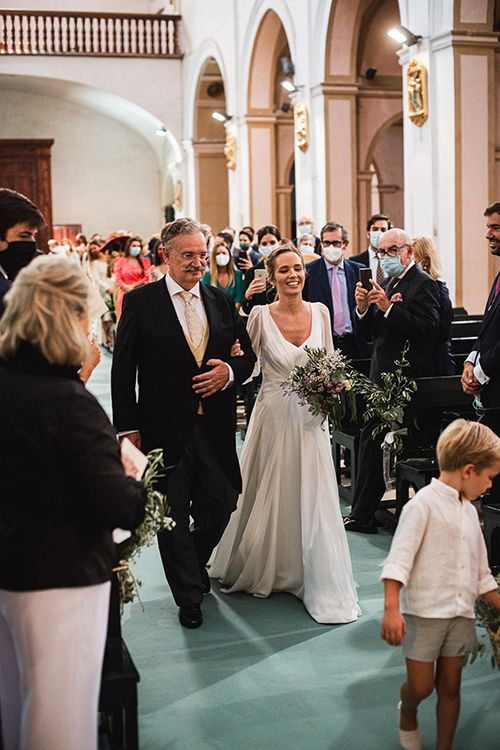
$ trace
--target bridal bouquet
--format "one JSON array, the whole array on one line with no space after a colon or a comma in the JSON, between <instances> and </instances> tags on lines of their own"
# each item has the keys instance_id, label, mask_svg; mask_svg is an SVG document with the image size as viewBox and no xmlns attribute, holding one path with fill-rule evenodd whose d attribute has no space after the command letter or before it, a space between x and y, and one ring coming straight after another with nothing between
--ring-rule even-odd
<instances>
[{"instance_id":1,"label":"bridal bouquet","mask_svg":"<svg viewBox=\"0 0 500 750\"><path fill-rule=\"evenodd\" d=\"M309 358L306 364L296 366L289 375L288 379L281 384L285 394L297 394L300 406L308 405L308 411L314 416L320 416L324 419L330 418L334 429L339 429L348 403L355 418L355 395L353 389L353 371L349 360L337 350L328 354L324 348L311 348L306 346L304 350Z\"/></svg>"},{"instance_id":2,"label":"bridal bouquet","mask_svg":"<svg viewBox=\"0 0 500 750\"><path fill-rule=\"evenodd\" d=\"M138 590L141 584L135 577L130 569L130 565L140 554L142 548L150 546L155 542L157 533L163 530L171 531L175 526L175 521L168 516L169 508L165 496L156 489L157 481L163 472L163 449L154 449L147 454L148 462L142 481L147 491L144 519L129 538L124 542L121 550L119 566L115 569L119 582L121 606L132 601L139 596Z\"/></svg>"}]
</instances>

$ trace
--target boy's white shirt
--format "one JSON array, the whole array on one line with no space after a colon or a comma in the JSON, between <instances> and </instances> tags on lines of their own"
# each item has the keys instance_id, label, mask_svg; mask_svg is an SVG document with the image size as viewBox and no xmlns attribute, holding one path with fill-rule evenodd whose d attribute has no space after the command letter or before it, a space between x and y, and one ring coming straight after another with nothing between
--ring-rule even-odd
<instances>
[{"instance_id":1,"label":"boy's white shirt","mask_svg":"<svg viewBox=\"0 0 500 750\"><path fill-rule=\"evenodd\" d=\"M448 618L460 616L474 619L474 606L477 596L497 588L496 583L488 564L486 548L477 513L470 501L460 501L458 492L434 477L430 484L423 488L404 506L389 554L382 571L381 579L392 579L402 582L402 612L428 618Z\"/></svg>"}]
</instances>

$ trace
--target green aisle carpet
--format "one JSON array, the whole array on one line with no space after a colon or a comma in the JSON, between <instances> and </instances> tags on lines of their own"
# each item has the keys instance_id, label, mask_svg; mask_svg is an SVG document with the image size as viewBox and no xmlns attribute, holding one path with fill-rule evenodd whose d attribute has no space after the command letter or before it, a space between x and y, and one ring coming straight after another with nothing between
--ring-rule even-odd
<instances>
[{"instance_id":1,"label":"green aisle carpet","mask_svg":"<svg viewBox=\"0 0 500 750\"><path fill-rule=\"evenodd\" d=\"M392 537L385 531L376 536L348 535L363 615L356 623L338 626L317 625L293 596L279 593L264 601L245 594L221 595L216 585L203 604L205 622L199 630L189 631L178 625L177 610L165 581L156 546L144 551L134 572L143 583L141 590L144 612L138 603L127 606L123 619L123 634L141 676L139 687L139 726L141 750L369 750L398 750L396 705L400 685L404 677L404 664L400 649L387 646L378 635L383 604L382 587L377 579ZM480 660L464 671L461 715L454 750L500 750L499 704L500 690L498 675L486 660ZM109 412L109 357L105 355L89 386ZM419 714L425 749L434 748L434 719L435 699L427 699Z\"/></svg>"}]
</instances>

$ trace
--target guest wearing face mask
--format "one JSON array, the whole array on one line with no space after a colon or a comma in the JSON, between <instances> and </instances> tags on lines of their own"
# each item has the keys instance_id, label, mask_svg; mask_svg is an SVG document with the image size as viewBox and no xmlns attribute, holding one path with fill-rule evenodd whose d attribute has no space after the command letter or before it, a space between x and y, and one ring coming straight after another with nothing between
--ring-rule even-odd
<instances>
[{"instance_id":1,"label":"guest wearing face mask","mask_svg":"<svg viewBox=\"0 0 500 750\"><path fill-rule=\"evenodd\" d=\"M143 243L140 237L135 236L129 238L125 247L124 256L115 260L114 268L116 284L119 290L116 302L116 316L118 321L121 315L123 298L126 293L149 282L149 277L151 265L151 261L147 258L141 257Z\"/></svg>"},{"instance_id":2,"label":"guest wearing face mask","mask_svg":"<svg viewBox=\"0 0 500 750\"><path fill-rule=\"evenodd\" d=\"M13 190L2 188L0 192L0 317L4 311L3 298L20 270L31 262L39 253L37 249L35 240L39 229L45 225L45 220L41 212L33 202L23 195Z\"/></svg>"},{"instance_id":3,"label":"guest wearing face mask","mask_svg":"<svg viewBox=\"0 0 500 750\"><path fill-rule=\"evenodd\" d=\"M243 276L241 271L235 268L230 252L223 240L216 241L212 249L210 257L210 266L203 276L201 282L221 289L231 296L234 300L236 309L240 308L243 295Z\"/></svg>"},{"instance_id":4,"label":"guest wearing face mask","mask_svg":"<svg viewBox=\"0 0 500 750\"><path fill-rule=\"evenodd\" d=\"M238 247L235 246L233 256L235 265L244 273L258 263L260 259L260 255L258 251L254 249L253 242L254 233L250 229L244 228L239 233Z\"/></svg>"},{"instance_id":5,"label":"guest wearing face mask","mask_svg":"<svg viewBox=\"0 0 500 750\"><path fill-rule=\"evenodd\" d=\"M304 215L297 218L297 236L293 242L298 247L299 240L305 235L313 235L314 239L314 251L316 255L321 255L321 242L320 238L316 236L314 232L315 228L314 221L312 217Z\"/></svg>"},{"instance_id":6,"label":"guest wearing face mask","mask_svg":"<svg viewBox=\"0 0 500 750\"><path fill-rule=\"evenodd\" d=\"M377 253L380 241L384 233L392 228L392 223L386 215L380 214L376 214L371 216L367 223L367 237L369 245L367 250L352 256L353 260L365 267L369 267L372 272L372 278L381 284L386 276Z\"/></svg>"},{"instance_id":7,"label":"guest wearing face mask","mask_svg":"<svg viewBox=\"0 0 500 750\"><path fill-rule=\"evenodd\" d=\"M318 259L318 257L315 251L315 243L316 239L314 235L306 233L300 236L297 241L297 248L301 253L304 263L307 264Z\"/></svg>"},{"instance_id":8,"label":"guest wearing face mask","mask_svg":"<svg viewBox=\"0 0 500 750\"><path fill-rule=\"evenodd\" d=\"M368 293L358 281L355 293L356 305L355 318L362 334L373 338L373 350L369 377L377 383L381 382L382 373L393 372L405 345L409 342L407 378L433 376L433 353L440 326L440 298L438 285L431 277L417 266L413 258L411 239L403 229L394 228L384 233L379 248L383 270L389 278L380 285L372 279L373 289ZM377 533L375 513L385 492L381 440L372 436L373 424L369 422L362 429L360 437L357 481L350 515L345 518L345 530L371 534Z\"/></svg>"},{"instance_id":9,"label":"guest wearing face mask","mask_svg":"<svg viewBox=\"0 0 500 750\"><path fill-rule=\"evenodd\" d=\"M266 225L258 230L257 235L260 258L259 262L252 268L247 271L244 279L242 309L245 315L249 314L252 308L256 305L264 305L268 304L274 300L275 291L271 284L267 281L265 275L256 274L256 270L265 270L265 260L279 245L281 241L281 235L278 229L275 225Z\"/></svg>"},{"instance_id":10,"label":"guest wearing face mask","mask_svg":"<svg viewBox=\"0 0 500 750\"><path fill-rule=\"evenodd\" d=\"M329 222L323 226L320 233L323 256L306 265L307 274L302 299L312 302L322 302L329 309L334 346L351 358L359 358L364 355L366 346L361 335L356 335L353 320L355 305L355 290L359 277L360 264L344 257L348 242L348 235L343 226L335 222Z\"/></svg>"}]
</instances>

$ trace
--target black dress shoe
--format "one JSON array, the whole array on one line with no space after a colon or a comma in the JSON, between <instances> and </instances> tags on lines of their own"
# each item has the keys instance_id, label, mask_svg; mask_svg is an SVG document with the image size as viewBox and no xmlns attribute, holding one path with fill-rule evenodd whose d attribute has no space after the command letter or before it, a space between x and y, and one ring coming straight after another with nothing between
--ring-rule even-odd
<instances>
[{"instance_id":1,"label":"black dress shoe","mask_svg":"<svg viewBox=\"0 0 500 750\"><path fill-rule=\"evenodd\" d=\"M344 520L344 527L346 531L353 531L361 533L370 534L377 534L377 526L376 522L365 523L358 521L352 517L346 517Z\"/></svg>"},{"instance_id":2,"label":"black dress shoe","mask_svg":"<svg viewBox=\"0 0 500 750\"><path fill-rule=\"evenodd\" d=\"M179 607L178 616L181 625L187 628L192 629L198 628L202 625L203 621L202 613L200 605L195 604L191 604Z\"/></svg>"},{"instance_id":3,"label":"black dress shoe","mask_svg":"<svg viewBox=\"0 0 500 750\"><path fill-rule=\"evenodd\" d=\"M211 589L211 584L208 572L205 568L201 570L202 591L204 595L210 593Z\"/></svg>"}]
</instances>

